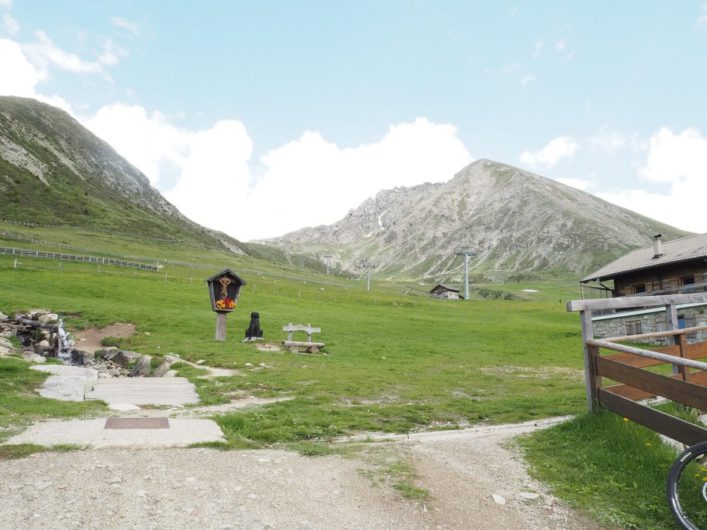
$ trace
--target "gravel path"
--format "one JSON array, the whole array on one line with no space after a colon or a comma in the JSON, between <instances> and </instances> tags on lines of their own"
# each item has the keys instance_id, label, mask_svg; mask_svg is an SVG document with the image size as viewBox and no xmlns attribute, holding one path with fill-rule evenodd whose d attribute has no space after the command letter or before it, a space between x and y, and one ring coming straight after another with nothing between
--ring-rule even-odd
<instances>
[{"instance_id":1,"label":"gravel path","mask_svg":"<svg viewBox=\"0 0 707 530\"><path fill-rule=\"evenodd\" d=\"M564 507L538 483L529 478L512 442L518 426L507 429L469 429L461 436L455 432L366 445L349 457L332 456L312 458L278 450L238 451L224 452L208 449L98 449L64 453L42 453L20 460L0 462L0 528L17 529L113 528L162 529L489 529L596 529L600 527ZM417 473L414 484L429 491L430 497L423 501L405 500L392 486L396 476L390 474L390 462L407 462Z\"/></svg>"}]
</instances>

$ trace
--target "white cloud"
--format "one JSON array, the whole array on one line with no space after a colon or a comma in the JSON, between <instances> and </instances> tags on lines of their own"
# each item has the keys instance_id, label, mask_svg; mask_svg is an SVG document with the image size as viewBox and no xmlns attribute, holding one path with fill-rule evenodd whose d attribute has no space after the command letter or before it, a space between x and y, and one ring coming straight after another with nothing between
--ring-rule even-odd
<instances>
[{"instance_id":1,"label":"white cloud","mask_svg":"<svg viewBox=\"0 0 707 530\"><path fill-rule=\"evenodd\" d=\"M697 20L697 25L698 25L704 28L707 28L707 2L706 2L702 4L701 9L701 13Z\"/></svg>"},{"instance_id":2,"label":"white cloud","mask_svg":"<svg viewBox=\"0 0 707 530\"><path fill-rule=\"evenodd\" d=\"M0 7L11 8L12 4L12 0L0 0Z\"/></svg>"},{"instance_id":3,"label":"white cloud","mask_svg":"<svg viewBox=\"0 0 707 530\"><path fill-rule=\"evenodd\" d=\"M533 54L533 59L538 59L541 55L544 48L544 42L541 40L535 42Z\"/></svg>"},{"instance_id":4,"label":"white cloud","mask_svg":"<svg viewBox=\"0 0 707 530\"><path fill-rule=\"evenodd\" d=\"M81 118L82 123L98 136L105 140L123 156L144 173L154 186L161 185L160 176L164 177L165 168L182 168L187 162L191 133L171 125L165 117L158 112L149 113L141 106L116 103L101 108L94 116Z\"/></svg>"},{"instance_id":5,"label":"white cloud","mask_svg":"<svg viewBox=\"0 0 707 530\"><path fill-rule=\"evenodd\" d=\"M332 223L381 189L447 179L473 159L457 137L455 126L435 124L425 119L393 126L380 141L349 148L342 148L324 139L320 133L308 131L297 138L261 156L262 174L254 175L251 160L253 145L244 125L235 120L223 121L204 131L190 131L173 126L160 113L150 113L138 106L112 105L102 108L95 116L83 120L84 124L107 141L136 166L186 215L195 221L242 239L273 237L306 226Z\"/></svg>"},{"instance_id":6,"label":"white cloud","mask_svg":"<svg viewBox=\"0 0 707 530\"><path fill-rule=\"evenodd\" d=\"M694 129L687 129L678 134L667 128L662 128L650 138L646 161L638 173L647 180L668 185L668 190L664 193L641 190L619 190L599 194L602 198L643 214L683 229L698 232L707 232L707 217L704 212L704 199L707 195L707 139Z\"/></svg>"},{"instance_id":7,"label":"white cloud","mask_svg":"<svg viewBox=\"0 0 707 530\"><path fill-rule=\"evenodd\" d=\"M550 141L546 146L539 150L533 151L527 150L522 153L520 157L521 162L532 167L544 166L549 168L555 165L561 160L567 158L572 157L579 147L579 145L571 136L560 136Z\"/></svg>"},{"instance_id":8,"label":"white cloud","mask_svg":"<svg viewBox=\"0 0 707 530\"><path fill-rule=\"evenodd\" d=\"M608 152L613 153L627 146L629 142L629 138L623 134L603 128L597 134L589 138L589 142L596 147Z\"/></svg>"},{"instance_id":9,"label":"white cloud","mask_svg":"<svg viewBox=\"0 0 707 530\"><path fill-rule=\"evenodd\" d=\"M558 178L557 181L568 186L573 187L582 191L586 191L590 189L594 185L590 181L582 179L570 178Z\"/></svg>"},{"instance_id":10,"label":"white cloud","mask_svg":"<svg viewBox=\"0 0 707 530\"><path fill-rule=\"evenodd\" d=\"M5 74L0 76L0 94L5 95L12 95L30 97L35 96L35 88L40 80L40 74L28 60L22 51L21 46L12 40L4 39L0 39L0 70Z\"/></svg>"},{"instance_id":11,"label":"white cloud","mask_svg":"<svg viewBox=\"0 0 707 530\"><path fill-rule=\"evenodd\" d=\"M326 140L317 132L305 132L298 138L266 153L257 165L251 162L253 146L244 124L234 120L220 121L208 130L194 131L175 126L170 118L139 106L116 103L103 107L91 116L78 117L83 124L106 141L138 168L181 210L195 221L243 239L272 237L305 226L334 222L381 189L447 179L473 159L457 136L457 128L449 124L435 124L424 118L392 126L379 141L353 147L340 147ZM48 78L50 68L55 67L80 74L101 72L101 64L87 62L54 46L45 34L39 33L37 43L25 46L8 39L0 39L0 72L0 94L32 97L73 112L68 103L59 96L40 94L40 87ZM252 166L263 167L262 174L254 174Z\"/></svg>"},{"instance_id":12,"label":"white cloud","mask_svg":"<svg viewBox=\"0 0 707 530\"><path fill-rule=\"evenodd\" d=\"M110 23L116 27L127 30L135 36L139 36L139 28L138 24L122 17L114 17L110 19Z\"/></svg>"},{"instance_id":13,"label":"white cloud","mask_svg":"<svg viewBox=\"0 0 707 530\"><path fill-rule=\"evenodd\" d=\"M520 86L525 86L536 79L535 75L529 74L525 76L520 80Z\"/></svg>"},{"instance_id":14,"label":"white cloud","mask_svg":"<svg viewBox=\"0 0 707 530\"><path fill-rule=\"evenodd\" d=\"M671 129L663 127L650 138L649 145L649 151L647 161L641 172L642 176L654 182L678 182L707 180L707 141L696 129L687 129L676 135Z\"/></svg>"},{"instance_id":15,"label":"white cloud","mask_svg":"<svg viewBox=\"0 0 707 530\"><path fill-rule=\"evenodd\" d=\"M555 42L555 53L557 54L562 53L565 49L567 44L565 39L564 38Z\"/></svg>"},{"instance_id":16,"label":"white cloud","mask_svg":"<svg viewBox=\"0 0 707 530\"><path fill-rule=\"evenodd\" d=\"M563 57L561 62L564 64L565 63L567 63L573 60L575 56L575 52L573 51L568 51Z\"/></svg>"},{"instance_id":17,"label":"white cloud","mask_svg":"<svg viewBox=\"0 0 707 530\"><path fill-rule=\"evenodd\" d=\"M195 133L189 137L189 151L182 167L179 181L174 188L166 192L165 196L179 208L185 215L199 223L242 238L261 224L267 225L267 218L273 214L267 202L259 204L253 204L249 188L250 175L248 163L252 153L252 143L243 124L234 120L217 122L212 129Z\"/></svg>"},{"instance_id":18,"label":"white cloud","mask_svg":"<svg viewBox=\"0 0 707 530\"><path fill-rule=\"evenodd\" d=\"M16 19L15 19L8 13L3 13L3 24L7 32L11 35L16 35L20 30L20 26Z\"/></svg>"},{"instance_id":19,"label":"white cloud","mask_svg":"<svg viewBox=\"0 0 707 530\"><path fill-rule=\"evenodd\" d=\"M115 45L110 39L106 39L103 43L101 52L98 59L99 63L107 65L114 65L118 63L122 57L126 56L129 53L124 49Z\"/></svg>"},{"instance_id":20,"label":"white cloud","mask_svg":"<svg viewBox=\"0 0 707 530\"><path fill-rule=\"evenodd\" d=\"M419 184L428 181L445 181L473 159L456 135L456 128L451 125L435 124L422 117L413 122L392 126L380 141L351 148L341 148L325 140L317 132L306 132L300 138L266 154L261 158L267 170L253 191L254 204L268 204L273 219L253 237L262 237L280 234L299 226L310 226L334 222L342 217L348 209L355 207L382 189ZM315 191L320 200L313 204L310 200ZM289 219L290 215L297 219L294 223Z\"/></svg>"},{"instance_id":21,"label":"white cloud","mask_svg":"<svg viewBox=\"0 0 707 530\"><path fill-rule=\"evenodd\" d=\"M100 63L89 61L85 61L75 54L67 52L56 46L44 32L40 31L36 32L37 42L23 46L23 50L27 55L29 59L39 70L42 79L47 79L49 76L49 71L50 67L55 67L69 72L81 74L105 74Z\"/></svg>"},{"instance_id":22,"label":"white cloud","mask_svg":"<svg viewBox=\"0 0 707 530\"><path fill-rule=\"evenodd\" d=\"M71 108L68 102L59 96L55 95L45 95L37 92L37 86L42 80L42 75L35 66L30 63L19 44L11 40L5 39L0 39L0 71L7 75L0 76L0 95L10 95L34 98L62 109L71 112Z\"/></svg>"}]
</instances>

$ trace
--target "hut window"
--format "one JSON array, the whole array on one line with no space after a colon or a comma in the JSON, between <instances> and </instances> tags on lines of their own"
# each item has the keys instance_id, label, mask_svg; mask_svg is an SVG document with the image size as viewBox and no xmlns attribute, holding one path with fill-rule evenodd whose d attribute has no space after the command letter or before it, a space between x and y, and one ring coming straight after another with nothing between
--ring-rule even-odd
<instances>
[{"instance_id":1,"label":"hut window","mask_svg":"<svg viewBox=\"0 0 707 530\"><path fill-rule=\"evenodd\" d=\"M694 291L695 278L694 275L689 275L691 276L686 276L681 278L681 284L683 287L683 291L686 292L690 292Z\"/></svg>"},{"instance_id":2,"label":"hut window","mask_svg":"<svg viewBox=\"0 0 707 530\"><path fill-rule=\"evenodd\" d=\"M632 321L626 321L626 335L636 335L642 333L642 324L640 320L636 320Z\"/></svg>"},{"instance_id":3,"label":"hut window","mask_svg":"<svg viewBox=\"0 0 707 530\"><path fill-rule=\"evenodd\" d=\"M646 292L646 288L645 283L641 284L638 284L634 285L634 293L637 294Z\"/></svg>"}]
</instances>

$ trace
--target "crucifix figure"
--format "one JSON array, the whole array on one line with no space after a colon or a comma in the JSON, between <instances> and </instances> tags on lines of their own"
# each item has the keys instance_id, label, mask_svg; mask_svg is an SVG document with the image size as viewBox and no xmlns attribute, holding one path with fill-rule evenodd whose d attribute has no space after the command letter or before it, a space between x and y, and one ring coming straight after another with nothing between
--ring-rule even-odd
<instances>
[{"instance_id":1,"label":"crucifix figure","mask_svg":"<svg viewBox=\"0 0 707 530\"><path fill-rule=\"evenodd\" d=\"M220 278L218 280L221 285L221 298L225 299L226 298L228 297L227 287L232 283L232 280L225 276Z\"/></svg>"}]
</instances>

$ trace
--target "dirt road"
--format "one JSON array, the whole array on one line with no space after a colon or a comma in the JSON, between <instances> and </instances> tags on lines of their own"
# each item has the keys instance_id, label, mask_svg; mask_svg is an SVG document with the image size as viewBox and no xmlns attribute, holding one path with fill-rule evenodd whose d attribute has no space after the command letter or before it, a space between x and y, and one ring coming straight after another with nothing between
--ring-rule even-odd
<instances>
[{"instance_id":1,"label":"dirt road","mask_svg":"<svg viewBox=\"0 0 707 530\"><path fill-rule=\"evenodd\" d=\"M369 444L347 456L307 457L279 450L238 451L224 452L208 449L110 449L38 454L22 460L0 462L0 528L35 529L101 528L176 529L479 529L595 529L599 527L563 506L541 485L529 478L517 451L513 449L512 437L532 426L521 428L478 428L459 433L442 433ZM401 469L418 476L406 479L430 494L426 499L406 500L394 487Z\"/></svg>"}]
</instances>

